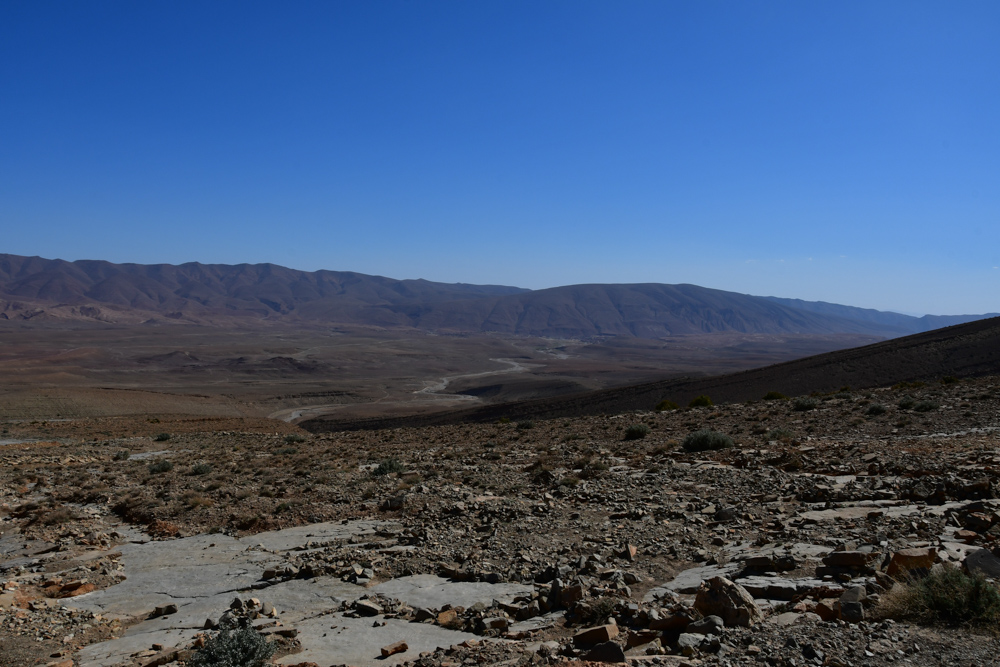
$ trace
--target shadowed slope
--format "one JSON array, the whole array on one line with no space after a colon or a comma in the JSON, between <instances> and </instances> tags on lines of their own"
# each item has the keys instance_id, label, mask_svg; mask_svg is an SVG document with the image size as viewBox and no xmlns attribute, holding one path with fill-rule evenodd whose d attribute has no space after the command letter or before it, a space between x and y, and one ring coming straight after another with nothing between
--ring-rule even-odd
<instances>
[{"instance_id":1,"label":"shadowed slope","mask_svg":"<svg viewBox=\"0 0 1000 667\"><path fill-rule=\"evenodd\" d=\"M790 395L834 391L843 386L861 388L890 385L903 381L936 380L944 376L969 377L1000 373L1000 318L992 318L842 351L838 351L733 374L706 378L662 381L598 391L551 399L496 404L462 411L393 419L341 422L328 418L317 418L299 425L314 432L326 431L492 421L502 418L549 418L618 413L637 410L652 410L661 399L668 398L684 406L697 395L706 394L717 402L734 402L759 399L770 390Z\"/></svg>"}]
</instances>

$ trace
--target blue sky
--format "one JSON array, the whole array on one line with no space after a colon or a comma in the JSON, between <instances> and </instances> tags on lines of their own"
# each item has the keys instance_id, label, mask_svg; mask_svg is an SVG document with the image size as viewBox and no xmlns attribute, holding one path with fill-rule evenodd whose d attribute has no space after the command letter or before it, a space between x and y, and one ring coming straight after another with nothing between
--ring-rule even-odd
<instances>
[{"instance_id":1,"label":"blue sky","mask_svg":"<svg viewBox=\"0 0 1000 667\"><path fill-rule=\"evenodd\" d=\"M0 253L124 262L272 262L305 270L332 269L450 282L501 283L533 288L588 282L684 282L747 293L828 301L921 314L1000 312L1000 2L587 2L582 0L517 2L35 2L11 0L0 7Z\"/></svg>"}]
</instances>

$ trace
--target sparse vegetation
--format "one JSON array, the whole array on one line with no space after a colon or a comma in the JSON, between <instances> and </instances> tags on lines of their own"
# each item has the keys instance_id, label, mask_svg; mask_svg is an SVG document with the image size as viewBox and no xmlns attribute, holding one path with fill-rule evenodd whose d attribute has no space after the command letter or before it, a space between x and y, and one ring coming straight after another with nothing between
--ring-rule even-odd
<instances>
[{"instance_id":1,"label":"sparse vegetation","mask_svg":"<svg viewBox=\"0 0 1000 667\"><path fill-rule=\"evenodd\" d=\"M677 410L681 407L673 401L666 399L662 399L656 406L655 410L659 412L668 411L672 411Z\"/></svg>"},{"instance_id":2,"label":"sparse vegetation","mask_svg":"<svg viewBox=\"0 0 1000 667\"><path fill-rule=\"evenodd\" d=\"M531 429L535 427L535 422L531 420L525 420L517 422L516 427L519 430L526 430Z\"/></svg>"},{"instance_id":3,"label":"sparse vegetation","mask_svg":"<svg viewBox=\"0 0 1000 667\"><path fill-rule=\"evenodd\" d=\"M902 410L908 410L912 409L916 405L916 401L913 397L909 396L903 396L898 402L898 407Z\"/></svg>"},{"instance_id":4,"label":"sparse vegetation","mask_svg":"<svg viewBox=\"0 0 1000 667\"><path fill-rule=\"evenodd\" d=\"M212 472L212 468L209 464L201 463L193 466L191 472L192 475L203 475L208 474Z\"/></svg>"},{"instance_id":5,"label":"sparse vegetation","mask_svg":"<svg viewBox=\"0 0 1000 667\"><path fill-rule=\"evenodd\" d=\"M57 507L44 515L41 520L43 524L48 526L66 523L76 518L68 507Z\"/></svg>"},{"instance_id":6,"label":"sparse vegetation","mask_svg":"<svg viewBox=\"0 0 1000 667\"><path fill-rule=\"evenodd\" d=\"M115 452L112 457L112 461L124 461L129 459L131 455L130 451L122 449Z\"/></svg>"},{"instance_id":7,"label":"sparse vegetation","mask_svg":"<svg viewBox=\"0 0 1000 667\"><path fill-rule=\"evenodd\" d=\"M626 429L624 437L625 440L636 440L645 438L650 432L650 428L645 424L632 424Z\"/></svg>"},{"instance_id":8,"label":"sparse vegetation","mask_svg":"<svg viewBox=\"0 0 1000 667\"><path fill-rule=\"evenodd\" d=\"M168 433L160 433L154 436L154 441L160 442L170 440L172 436Z\"/></svg>"},{"instance_id":9,"label":"sparse vegetation","mask_svg":"<svg viewBox=\"0 0 1000 667\"><path fill-rule=\"evenodd\" d=\"M939 408L939 404L937 402L930 400L922 400L913 405L913 410L917 412L928 412L936 410Z\"/></svg>"},{"instance_id":10,"label":"sparse vegetation","mask_svg":"<svg viewBox=\"0 0 1000 667\"><path fill-rule=\"evenodd\" d=\"M302 443L306 441L306 439L304 436L297 434L290 434L285 436L284 441L289 444L296 443Z\"/></svg>"},{"instance_id":11,"label":"sparse vegetation","mask_svg":"<svg viewBox=\"0 0 1000 667\"><path fill-rule=\"evenodd\" d=\"M384 476L395 473L403 473L406 469L403 463L394 458L388 458L379 463L379 465L374 469L372 474L375 476Z\"/></svg>"},{"instance_id":12,"label":"sparse vegetation","mask_svg":"<svg viewBox=\"0 0 1000 667\"><path fill-rule=\"evenodd\" d=\"M794 434L790 429L780 427L770 430L766 435L766 439L769 441L774 441L789 442L794 439Z\"/></svg>"},{"instance_id":13,"label":"sparse vegetation","mask_svg":"<svg viewBox=\"0 0 1000 667\"><path fill-rule=\"evenodd\" d=\"M869 406L866 412L867 415L874 417L882 415L887 412L887 408L880 404L873 404Z\"/></svg>"},{"instance_id":14,"label":"sparse vegetation","mask_svg":"<svg viewBox=\"0 0 1000 667\"><path fill-rule=\"evenodd\" d=\"M578 620L583 626L592 626L602 624L606 622L614 615L616 602L615 598L604 596L580 606Z\"/></svg>"},{"instance_id":15,"label":"sparse vegetation","mask_svg":"<svg viewBox=\"0 0 1000 667\"><path fill-rule=\"evenodd\" d=\"M955 626L977 626L995 631L1000 619L1000 590L981 575L970 576L948 563L936 567L924 578L894 586L884 598L878 610L883 617L927 623L942 623Z\"/></svg>"},{"instance_id":16,"label":"sparse vegetation","mask_svg":"<svg viewBox=\"0 0 1000 667\"><path fill-rule=\"evenodd\" d=\"M224 629L217 635L206 642L204 647L194 654L189 664L193 667L262 667L267 664L276 649L270 642L251 627L246 628Z\"/></svg>"},{"instance_id":17,"label":"sparse vegetation","mask_svg":"<svg viewBox=\"0 0 1000 667\"><path fill-rule=\"evenodd\" d=\"M775 391L769 391L763 396L763 400L767 401L782 400L787 400L787 396L779 392Z\"/></svg>"},{"instance_id":18,"label":"sparse vegetation","mask_svg":"<svg viewBox=\"0 0 1000 667\"><path fill-rule=\"evenodd\" d=\"M692 400L689 404L689 407L693 408L696 407L710 407L714 405L714 404L710 397L706 395L699 395Z\"/></svg>"},{"instance_id":19,"label":"sparse vegetation","mask_svg":"<svg viewBox=\"0 0 1000 667\"><path fill-rule=\"evenodd\" d=\"M818 406L818 402L815 398L807 397L802 397L794 400L792 407L796 411L808 411L815 410Z\"/></svg>"},{"instance_id":20,"label":"sparse vegetation","mask_svg":"<svg viewBox=\"0 0 1000 667\"><path fill-rule=\"evenodd\" d=\"M682 443L683 449L689 452L695 452L730 448L734 446L733 440L727 435L714 431L706 429L702 429L689 434Z\"/></svg>"},{"instance_id":21,"label":"sparse vegetation","mask_svg":"<svg viewBox=\"0 0 1000 667\"><path fill-rule=\"evenodd\" d=\"M172 462L168 461L158 461L153 463L149 464L147 468L150 474L162 474L171 471L174 467Z\"/></svg>"}]
</instances>

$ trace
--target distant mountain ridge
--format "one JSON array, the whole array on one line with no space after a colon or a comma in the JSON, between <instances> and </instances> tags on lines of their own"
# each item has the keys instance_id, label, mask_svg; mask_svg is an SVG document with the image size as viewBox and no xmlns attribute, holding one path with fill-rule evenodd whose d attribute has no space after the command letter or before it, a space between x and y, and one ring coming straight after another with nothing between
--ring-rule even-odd
<instances>
[{"instance_id":1,"label":"distant mountain ridge","mask_svg":"<svg viewBox=\"0 0 1000 667\"><path fill-rule=\"evenodd\" d=\"M997 316L1000 312L981 315L956 315L952 316L930 315L916 317L890 312L846 306L824 302L810 302L801 300L775 297L764 297L773 302L790 307L811 312L867 322L897 329L906 333L919 333Z\"/></svg>"},{"instance_id":2,"label":"distant mountain ridge","mask_svg":"<svg viewBox=\"0 0 1000 667\"><path fill-rule=\"evenodd\" d=\"M117 264L96 260L68 261L0 254L0 318L15 320L90 320L127 323L181 322L211 324L268 321L303 322L413 328L444 333L495 333L571 338L610 336L656 338L673 335L724 332L755 334L818 334L847 333L895 337L982 318L988 315L915 317L833 304L748 295L681 284L574 285L533 291L509 286L436 283L424 280L400 280L351 272L327 271L304 272L271 264Z\"/></svg>"}]
</instances>

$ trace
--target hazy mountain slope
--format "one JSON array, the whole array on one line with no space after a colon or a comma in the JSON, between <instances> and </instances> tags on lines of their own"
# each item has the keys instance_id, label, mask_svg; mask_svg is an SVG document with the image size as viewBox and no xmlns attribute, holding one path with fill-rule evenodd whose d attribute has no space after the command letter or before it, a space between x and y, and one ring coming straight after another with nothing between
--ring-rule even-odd
<instances>
[{"instance_id":1,"label":"hazy mountain slope","mask_svg":"<svg viewBox=\"0 0 1000 667\"><path fill-rule=\"evenodd\" d=\"M838 351L733 374L705 378L669 380L603 390L556 398L496 404L458 411L392 419L339 421L333 416L316 418L299 425L315 432L350 429L387 428L466 422L487 422L499 419L554 418L650 410L665 397L685 406L696 395L707 394L717 402L738 402L759 399L769 391L779 391L791 396L814 392L830 392L848 385L855 389L890 385L903 381L936 381L945 376L966 377L1000 374L1000 318L991 318L851 349Z\"/></svg>"},{"instance_id":2,"label":"hazy mountain slope","mask_svg":"<svg viewBox=\"0 0 1000 667\"><path fill-rule=\"evenodd\" d=\"M865 322L878 326L884 327L886 331L898 330L900 335L918 333L963 323L999 316L1000 313L991 313L979 315L958 315L950 316L928 315L917 317L887 311L859 308L824 302L815 302L775 297L762 297L770 301L789 307L814 313Z\"/></svg>"},{"instance_id":3,"label":"hazy mountain slope","mask_svg":"<svg viewBox=\"0 0 1000 667\"><path fill-rule=\"evenodd\" d=\"M434 329L475 330L527 335L582 337L607 335L652 338L674 335L731 331L745 333L860 333L891 336L896 330L873 324L791 308L761 298L691 285L636 284L628 285L605 285L595 284L559 287L462 303L440 303L410 317L415 326Z\"/></svg>"},{"instance_id":4,"label":"hazy mountain slope","mask_svg":"<svg viewBox=\"0 0 1000 667\"><path fill-rule=\"evenodd\" d=\"M956 318L920 318L829 304L752 296L690 285L636 284L616 285L584 284L532 291L514 287L439 283L422 280L399 280L350 272L327 271L303 272L271 264L118 264L94 260L70 262L0 254L0 319L86 319L126 323L173 321L208 324L248 322L264 320L415 328L432 331L460 333L492 332L549 337L584 338L619 336L647 338L722 332L753 334L818 334L847 333L891 337L903 335L937 324L951 323Z\"/></svg>"},{"instance_id":5,"label":"hazy mountain slope","mask_svg":"<svg viewBox=\"0 0 1000 667\"><path fill-rule=\"evenodd\" d=\"M515 287L436 283L423 280L398 280L349 272L322 271L304 272L270 264L210 265L195 263L164 265L116 264L102 261L65 261L0 254L0 295L9 299L24 299L36 304L104 305L163 314L180 312L193 318L240 314L262 317L292 314L309 319L345 318L349 322L373 306L387 306L411 303L426 304L444 300L454 301L525 291ZM378 320L388 324L406 324L406 319L386 311Z\"/></svg>"}]
</instances>

